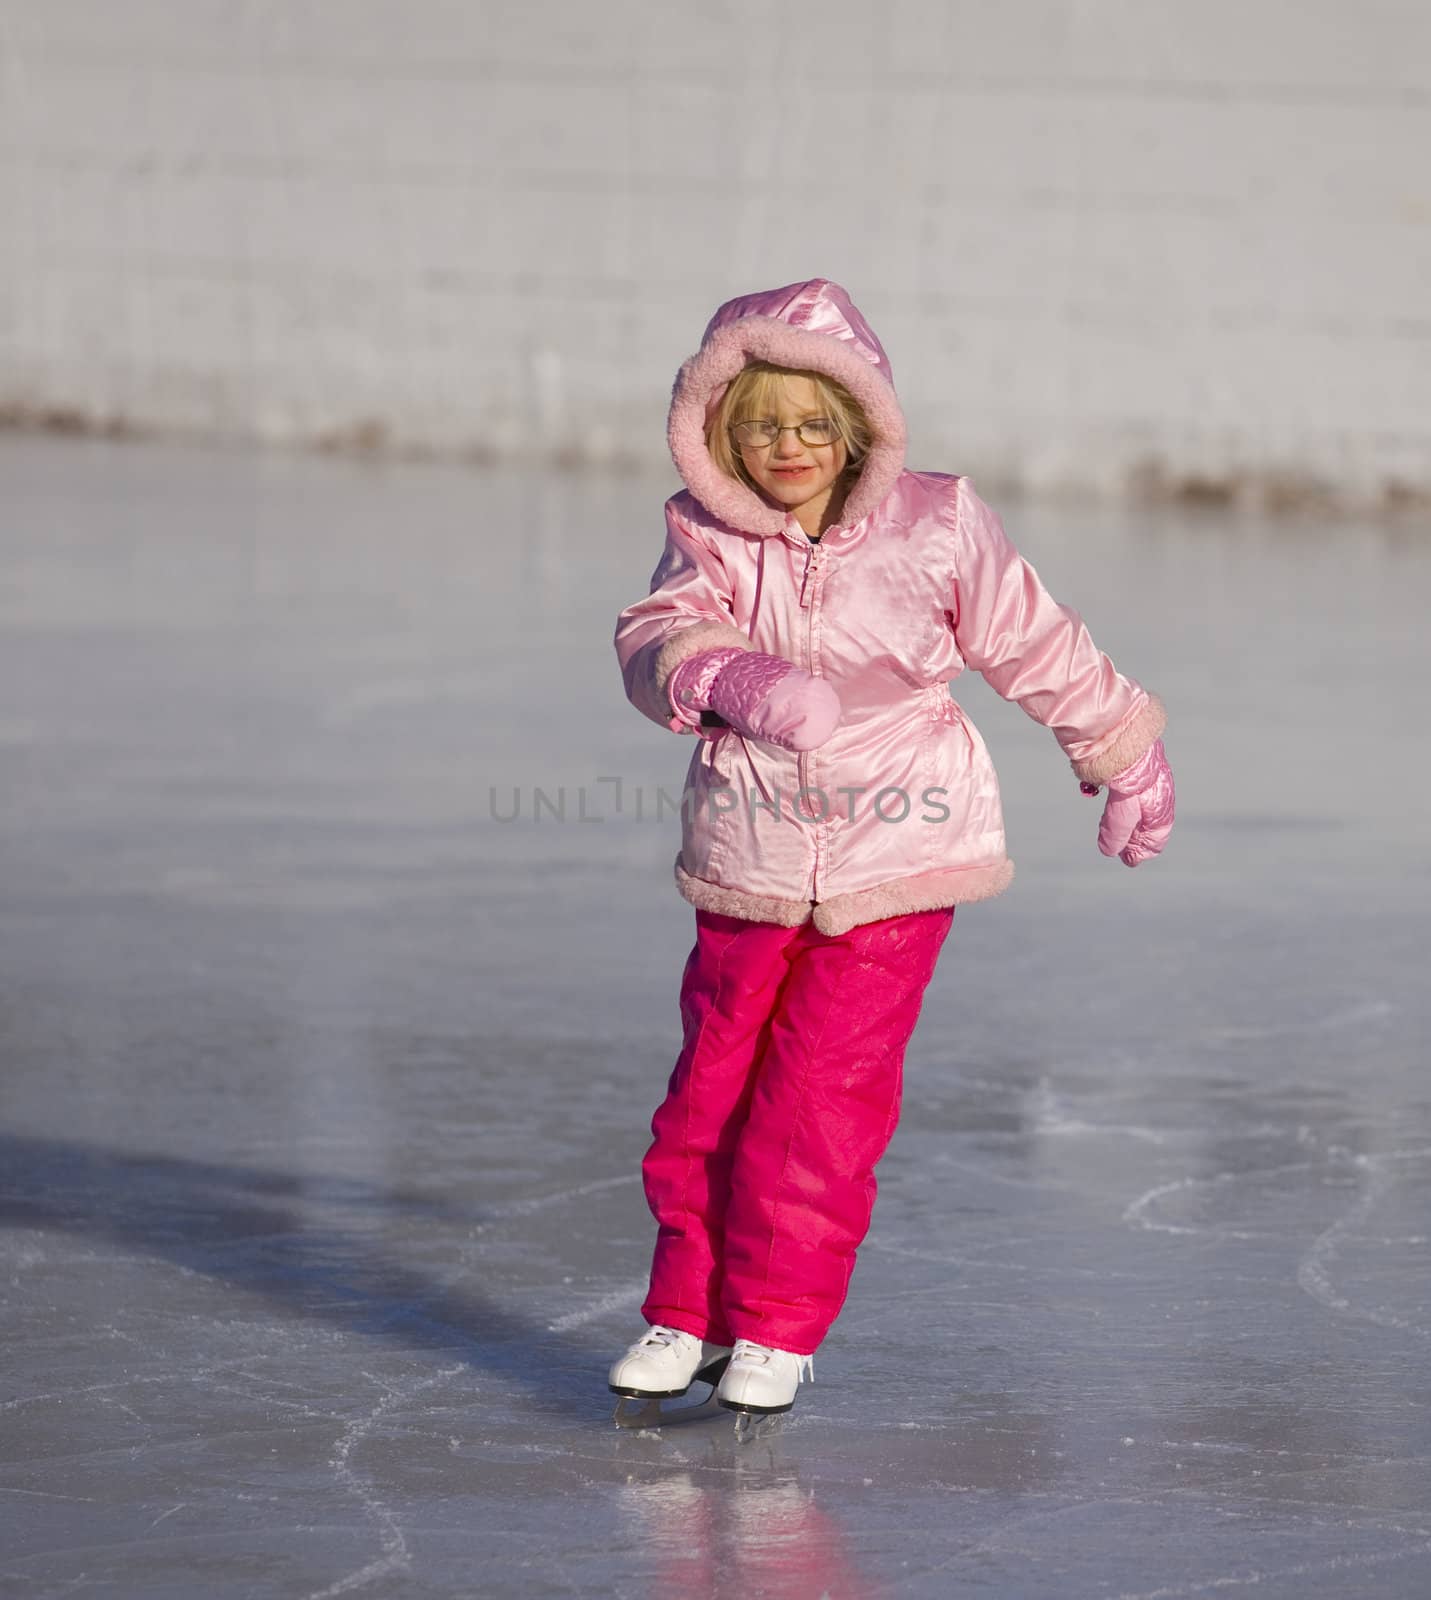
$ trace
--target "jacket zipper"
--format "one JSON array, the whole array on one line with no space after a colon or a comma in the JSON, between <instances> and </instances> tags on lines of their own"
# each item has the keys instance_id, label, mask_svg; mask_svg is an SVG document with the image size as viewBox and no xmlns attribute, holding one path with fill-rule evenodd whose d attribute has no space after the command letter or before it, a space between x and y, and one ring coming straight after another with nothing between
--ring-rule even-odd
<instances>
[{"instance_id":1,"label":"jacket zipper","mask_svg":"<svg viewBox=\"0 0 1431 1600\"><path fill-rule=\"evenodd\" d=\"M818 573L823 550L819 544L807 541L806 559L799 599L799 604L802 609L809 609L811 605L811 576Z\"/></svg>"},{"instance_id":2,"label":"jacket zipper","mask_svg":"<svg viewBox=\"0 0 1431 1600\"><path fill-rule=\"evenodd\" d=\"M800 607L808 612L806 640L806 671L815 676L815 656L814 631L824 551L820 544L812 543L808 549L800 596ZM820 834L821 822L812 822L815 858L812 873L812 896L817 902L819 897L820 855ZM797 757L797 778L802 792L808 789L810 776L807 752L801 752Z\"/></svg>"}]
</instances>

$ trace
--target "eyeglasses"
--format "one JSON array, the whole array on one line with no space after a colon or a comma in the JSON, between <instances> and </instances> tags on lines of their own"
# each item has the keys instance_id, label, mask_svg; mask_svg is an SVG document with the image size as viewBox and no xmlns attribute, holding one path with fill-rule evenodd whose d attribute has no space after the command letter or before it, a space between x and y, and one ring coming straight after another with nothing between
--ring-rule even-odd
<instances>
[{"instance_id":1,"label":"eyeglasses","mask_svg":"<svg viewBox=\"0 0 1431 1600\"><path fill-rule=\"evenodd\" d=\"M737 443L745 447L762 448L774 445L784 431L794 431L805 446L813 448L831 445L840 437L836 422L828 418L818 417L806 420L796 425L777 425L773 421L753 420L734 424L730 430Z\"/></svg>"}]
</instances>

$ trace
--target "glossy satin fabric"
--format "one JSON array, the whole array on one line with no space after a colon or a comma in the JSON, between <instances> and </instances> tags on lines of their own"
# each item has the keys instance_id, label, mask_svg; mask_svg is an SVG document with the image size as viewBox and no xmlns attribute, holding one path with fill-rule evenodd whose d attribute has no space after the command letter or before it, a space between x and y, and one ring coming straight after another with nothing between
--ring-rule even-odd
<instances>
[{"instance_id":1,"label":"glossy satin fabric","mask_svg":"<svg viewBox=\"0 0 1431 1600\"><path fill-rule=\"evenodd\" d=\"M666 504L666 545L647 596L620 613L615 642L629 699L660 726L701 736L685 777L680 866L700 881L788 903L825 901L906 880L1007 864L998 781L983 739L946 687L969 666L1053 733L1071 762L1092 758L1149 709L1149 695L1098 650L1077 612L1054 601L967 478L904 471L877 511L852 527L834 526L814 545L791 514L779 536L744 534L720 522L686 492ZM830 681L844 710L840 724L823 747L799 755L725 729L694 729L674 711L655 670L657 652L680 630L710 622L730 624L754 646ZM944 904L964 899L955 883Z\"/></svg>"},{"instance_id":2,"label":"glossy satin fabric","mask_svg":"<svg viewBox=\"0 0 1431 1600\"><path fill-rule=\"evenodd\" d=\"M826 679L808 676L782 657L734 648L722 648L705 652L682 662L668 685L668 697L682 719L699 725L702 711L711 710L727 725L743 734L796 752L822 746L842 718L838 696Z\"/></svg>"},{"instance_id":3,"label":"glossy satin fabric","mask_svg":"<svg viewBox=\"0 0 1431 1600\"><path fill-rule=\"evenodd\" d=\"M949 695L948 684L969 666L1054 733L1079 778L1100 781L1141 756L1165 724L1161 705L1097 649L1077 613L1053 600L966 477L905 471L905 423L881 341L842 287L821 277L732 299L718 308L674 384L667 439L688 488L666 504L666 543L646 597L621 611L614 638L627 695L639 710L663 727L700 736L686 776L677 884L697 908L793 925L811 915L827 933L902 912L946 906L999 893L1010 879L996 773L978 731ZM755 358L834 377L853 394L871 426L872 443L844 503L846 518L812 544L796 519L716 467L703 436L712 406L734 374ZM844 712L832 737L818 748L799 754L728 728L694 728L669 699L669 682L686 657L724 645L777 655L830 684Z\"/></svg>"},{"instance_id":4,"label":"glossy satin fabric","mask_svg":"<svg viewBox=\"0 0 1431 1600\"><path fill-rule=\"evenodd\" d=\"M1099 827L1098 844L1103 855L1116 855L1131 867L1160 855L1171 833L1175 817L1175 785L1161 738L1140 759L1109 779L1109 795Z\"/></svg>"},{"instance_id":5,"label":"glossy satin fabric","mask_svg":"<svg viewBox=\"0 0 1431 1600\"><path fill-rule=\"evenodd\" d=\"M644 1317L726 1345L740 1337L801 1354L813 1353L842 1307L876 1196L875 1169L898 1123L904 1054L955 911L948 908L883 919L834 935L697 911L697 940L685 966L680 999L684 1039L642 1168L646 1195L659 1227Z\"/></svg>"},{"instance_id":6,"label":"glossy satin fabric","mask_svg":"<svg viewBox=\"0 0 1431 1600\"><path fill-rule=\"evenodd\" d=\"M710 319L702 337L702 347L709 346L714 333L750 316L770 317L793 327L833 336L871 364L892 387L893 375L886 351L859 311L837 287L815 279L823 288L811 294L812 283L793 284L778 290L760 292L726 301ZM706 421L712 418L727 385L715 385L706 400Z\"/></svg>"}]
</instances>

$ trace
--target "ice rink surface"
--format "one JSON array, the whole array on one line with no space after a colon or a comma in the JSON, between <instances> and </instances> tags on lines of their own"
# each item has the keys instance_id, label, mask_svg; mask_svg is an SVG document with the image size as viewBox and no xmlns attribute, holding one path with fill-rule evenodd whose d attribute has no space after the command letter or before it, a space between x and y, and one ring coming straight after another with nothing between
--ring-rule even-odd
<instances>
[{"instance_id":1,"label":"ice rink surface","mask_svg":"<svg viewBox=\"0 0 1431 1600\"><path fill-rule=\"evenodd\" d=\"M694 921L671 881L679 824L651 816L658 788L677 795L690 748L625 703L610 638L619 607L644 594L661 548L664 479L571 478L12 436L0 438L0 853L0 1203L0 1595L205 1600L326 1596L907 1597L1416 1597L1431 1593L1431 1086L1427 1076L1429 537L1425 528L997 505L1013 538L1118 664L1165 697L1180 816L1167 856L1134 872L1096 853L1096 818L1049 734L967 678L955 684L999 764L1017 880L1003 899L959 911L908 1057L905 1109L846 1308L785 1422L740 1445L726 1416L651 1433L614 1429L605 1368L636 1334L652 1235L637 1169L678 1045L677 988Z\"/></svg>"}]
</instances>

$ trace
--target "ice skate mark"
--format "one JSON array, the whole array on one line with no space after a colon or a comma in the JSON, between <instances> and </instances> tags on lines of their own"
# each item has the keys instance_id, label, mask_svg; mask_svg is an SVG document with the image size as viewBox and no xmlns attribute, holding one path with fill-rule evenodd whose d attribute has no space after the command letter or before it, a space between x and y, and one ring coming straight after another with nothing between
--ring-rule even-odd
<instances>
[{"instance_id":1,"label":"ice skate mark","mask_svg":"<svg viewBox=\"0 0 1431 1600\"><path fill-rule=\"evenodd\" d=\"M68 1502L91 1503L96 1503L95 1497L69 1495L56 1492L28 1489L0 1485L0 1494L9 1494L59 1500Z\"/></svg>"},{"instance_id":2,"label":"ice skate mark","mask_svg":"<svg viewBox=\"0 0 1431 1600\"><path fill-rule=\"evenodd\" d=\"M1201 1037L1206 1041L1233 1043L1320 1033L1341 1028L1361 1026L1381 1021L1395 1014L1398 1008L1388 1001L1375 1000L1360 1003L1322 1017L1301 1021L1292 1021L1244 1027L1223 1027L1204 1030Z\"/></svg>"},{"instance_id":3,"label":"ice skate mark","mask_svg":"<svg viewBox=\"0 0 1431 1600\"><path fill-rule=\"evenodd\" d=\"M98 1331L105 1337L132 1344L143 1346L145 1342L136 1336L112 1324L103 1324Z\"/></svg>"},{"instance_id":4,"label":"ice skate mark","mask_svg":"<svg viewBox=\"0 0 1431 1600\"><path fill-rule=\"evenodd\" d=\"M1256 1453L1260 1459L1263 1454L1256 1446L1246 1443L1231 1443L1219 1441L1189 1440L1183 1441L1164 1439L1159 1442L1162 1448L1175 1451L1201 1451L1242 1455ZM1130 1439L1124 1439L1125 1444L1135 1442Z\"/></svg>"},{"instance_id":5,"label":"ice skate mark","mask_svg":"<svg viewBox=\"0 0 1431 1600\"><path fill-rule=\"evenodd\" d=\"M386 1397L366 1415L349 1424L338 1441L329 1463L341 1485L358 1499L365 1513L377 1524L382 1556L324 1589L310 1593L305 1600L325 1600L361 1588L409 1567L411 1558L404 1534L393 1512L373 1493L371 1481L360 1476L350 1464L353 1451L387 1412L412 1400L416 1395L447 1380L466 1369L461 1362L402 1390L384 1384L370 1373L362 1374L369 1381L386 1389Z\"/></svg>"},{"instance_id":6,"label":"ice skate mark","mask_svg":"<svg viewBox=\"0 0 1431 1600\"><path fill-rule=\"evenodd\" d=\"M1070 1116L1039 1121L1034 1128L1035 1134L1046 1136L1091 1135L1113 1135L1126 1137L1158 1145L1167 1144L1168 1136L1162 1132L1136 1125L1090 1123Z\"/></svg>"},{"instance_id":7,"label":"ice skate mark","mask_svg":"<svg viewBox=\"0 0 1431 1600\"><path fill-rule=\"evenodd\" d=\"M1026 1276L1086 1277L1100 1281L1119 1280L1138 1281L1143 1275L1135 1271L1121 1272L1113 1269L1077 1267L1063 1262L1052 1265L1042 1263L1032 1264L984 1255L932 1251L893 1244L871 1235L867 1237L862 1248L902 1258L929 1262L940 1266L973 1269L979 1271L1000 1271ZM1030 1241L1003 1239L988 1248L1006 1252L1015 1243L1025 1243ZM927 1292L923 1290L903 1291L910 1296Z\"/></svg>"},{"instance_id":8,"label":"ice skate mark","mask_svg":"<svg viewBox=\"0 0 1431 1600\"><path fill-rule=\"evenodd\" d=\"M47 1590L47 1600L62 1600L85 1589L93 1589L94 1580L87 1574L83 1574L79 1577L65 1581L63 1587ZM23 1575L18 1567L0 1568L0 1578L20 1577Z\"/></svg>"},{"instance_id":9,"label":"ice skate mark","mask_svg":"<svg viewBox=\"0 0 1431 1600\"><path fill-rule=\"evenodd\" d=\"M10 1267L22 1270L45 1264L47 1258L44 1250L30 1243L18 1239L0 1241L0 1258Z\"/></svg>"},{"instance_id":10,"label":"ice skate mark","mask_svg":"<svg viewBox=\"0 0 1431 1600\"><path fill-rule=\"evenodd\" d=\"M1365 1163L1378 1166L1398 1162L1411 1162L1431 1160L1431 1145L1382 1152L1372 1156L1347 1145L1322 1141L1314 1130L1305 1126L1298 1129L1297 1142L1312 1149L1321 1151L1328 1159L1350 1165Z\"/></svg>"},{"instance_id":11,"label":"ice skate mark","mask_svg":"<svg viewBox=\"0 0 1431 1600\"><path fill-rule=\"evenodd\" d=\"M1167 1135L1161 1131L1139 1125L1113 1124L1095 1124L1070 1115L1047 1081L1042 1081L1031 1097L1031 1108L1034 1114L1034 1133L1038 1135L1119 1135L1159 1145L1167 1143Z\"/></svg>"},{"instance_id":12,"label":"ice skate mark","mask_svg":"<svg viewBox=\"0 0 1431 1600\"><path fill-rule=\"evenodd\" d=\"M1160 1222L1146 1214L1165 1196L1194 1188L1211 1180L1184 1178L1155 1186L1137 1197L1125 1207L1121 1217L1125 1224L1145 1230L1175 1235L1195 1236L1208 1231L1199 1227ZM1232 1174L1222 1174L1222 1178L1230 1178Z\"/></svg>"},{"instance_id":13,"label":"ice skate mark","mask_svg":"<svg viewBox=\"0 0 1431 1600\"><path fill-rule=\"evenodd\" d=\"M92 1265L111 1266L133 1266L148 1270L168 1270L185 1279L194 1279L203 1275L197 1270L156 1256L113 1252L73 1252L66 1251L62 1258L66 1266ZM4 1260L8 1266L24 1269L49 1263L50 1257L45 1251L22 1246L15 1251L0 1243L0 1260Z\"/></svg>"},{"instance_id":14,"label":"ice skate mark","mask_svg":"<svg viewBox=\"0 0 1431 1600\"><path fill-rule=\"evenodd\" d=\"M301 1416L321 1421L330 1422L334 1420L333 1412L320 1410L301 1402L283 1399L251 1389L232 1384L216 1383L205 1383L206 1393L226 1393L235 1395L251 1404L257 1404L267 1408L276 1408L294 1412Z\"/></svg>"},{"instance_id":15,"label":"ice skate mark","mask_svg":"<svg viewBox=\"0 0 1431 1600\"><path fill-rule=\"evenodd\" d=\"M1396 1182L1394 1174L1388 1170L1389 1163L1398 1160L1425 1158L1428 1152L1391 1152L1382 1156L1352 1155L1352 1163L1370 1174L1369 1181L1351 1208L1312 1242L1300 1261L1296 1274L1299 1287L1330 1310L1425 1339L1431 1339L1431 1329L1379 1308L1358 1304L1336 1290L1329 1268L1338 1255L1342 1241L1373 1212Z\"/></svg>"},{"instance_id":16,"label":"ice skate mark","mask_svg":"<svg viewBox=\"0 0 1431 1600\"><path fill-rule=\"evenodd\" d=\"M168 1372L145 1376L132 1376L59 1391L52 1391L0 1401L0 1413L56 1401L67 1402L83 1396L103 1396L113 1391L154 1384L199 1383L217 1373L242 1373L245 1364L270 1359L263 1356L249 1356L237 1361L230 1360L190 1373L178 1375Z\"/></svg>"},{"instance_id":17,"label":"ice skate mark","mask_svg":"<svg viewBox=\"0 0 1431 1600\"><path fill-rule=\"evenodd\" d=\"M1024 1265L996 1259L991 1261L977 1255L935 1251L894 1244L872 1234L867 1236L863 1248L906 1259L925 1261L939 1265L968 1268L1002 1268L1022 1273L1033 1270ZM1007 1241L1000 1241L1000 1248L1004 1247Z\"/></svg>"},{"instance_id":18,"label":"ice skate mark","mask_svg":"<svg viewBox=\"0 0 1431 1600\"><path fill-rule=\"evenodd\" d=\"M1040 1191L1082 1194L1088 1192L1071 1183L1055 1180L1039 1174L1003 1173L984 1163L959 1158L940 1150L933 1156L933 1164L943 1168L950 1168L961 1173L968 1173L987 1182L1022 1188L1034 1188ZM893 1193L893 1180L886 1187L886 1192Z\"/></svg>"},{"instance_id":19,"label":"ice skate mark","mask_svg":"<svg viewBox=\"0 0 1431 1600\"><path fill-rule=\"evenodd\" d=\"M1361 1555L1335 1556L1265 1570L1256 1568L1187 1584L1162 1586L1153 1590L1120 1593L1115 1600L1176 1600L1180 1597L1199 1595L1271 1583L1292 1577L1304 1577L1342 1571L1357 1571L1405 1560L1431 1552L1431 1541L1421 1541L1398 1550Z\"/></svg>"},{"instance_id":20,"label":"ice skate mark","mask_svg":"<svg viewBox=\"0 0 1431 1600\"><path fill-rule=\"evenodd\" d=\"M626 1309L632 1305L639 1305L645 1298L648 1286L641 1282L610 1292L591 1305L558 1318L547 1325L550 1332L564 1332L597 1320L612 1312Z\"/></svg>"},{"instance_id":21,"label":"ice skate mark","mask_svg":"<svg viewBox=\"0 0 1431 1600\"><path fill-rule=\"evenodd\" d=\"M596 1180L568 1189L544 1195L515 1200L497 1205L487 1211L482 1222L478 1223L475 1231L480 1232L493 1223L530 1215L553 1208L594 1193L641 1182L641 1174L635 1173Z\"/></svg>"},{"instance_id":22,"label":"ice skate mark","mask_svg":"<svg viewBox=\"0 0 1431 1600\"><path fill-rule=\"evenodd\" d=\"M100 1396L99 1404L118 1409L131 1418L142 1425L144 1420L137 1411L117 1398L111 1395Z\"/></svg>"},{"instance_id":23,"label":"ice skate mark","mask_svg":"<svg viewBox=\"0 0 1431 1600\"><path fill-rule=\"evenodd\" d=\"M1278 1232L1266 1230L1237 1229L1212 1225L1187 1225L1162 1221L1150 1214L1164 1197L1177 1192L1217 1188L1313 1169L1321 1163L1305 1161L1247 1171L1224 1171L1205 1177L1188 1177L1157 1185L1138 1196L1123 1209L1122 1220L1128 1226L1165 1234L1250 1241L1281 1238Z\"/></svg>"},{"instance_id":24,"label":"ice skate mark","mask_svg":"<svg viewBox=\"0 0 1431 1600\"><path fill-rule=\"evenodd\" d=\"M1322 1499L1311 1499L1286 1494L1278 1487L1275 1501L1276 1507L1333 1514L1316 1517L1298 1517L1298 1526L1332 1529L1342 1536L1352 1527L1361 1532L1393 1533L1416 1539L1431 1539L1431 1528L1407 1525L1378 1518L1348 1523L1343 1505ZM1228 1481L1259 1490L1293 1479L1319 1475L1325 1470L1325 1460L1306 1460L1304 1464L1279 1470L1255 1469L1256 1485L1250 1485L1246 1474ZM1196 1495L1223 1504L1229 1517L1247 1517L1248 1488L1221 1490L1205 1485L1198 1485ZM1425 1464L1422 1456L1372 1461L1368 1465L1380 1467ZM1258 1451L1253 1459L1268 1460L1268 1451ZM1187 1489L1177 1492L1183 1496L1195 1491ZM1290 1452L1276 1451L1271 1455L1284 1455Z\"/></svg>"}]
</instances>

